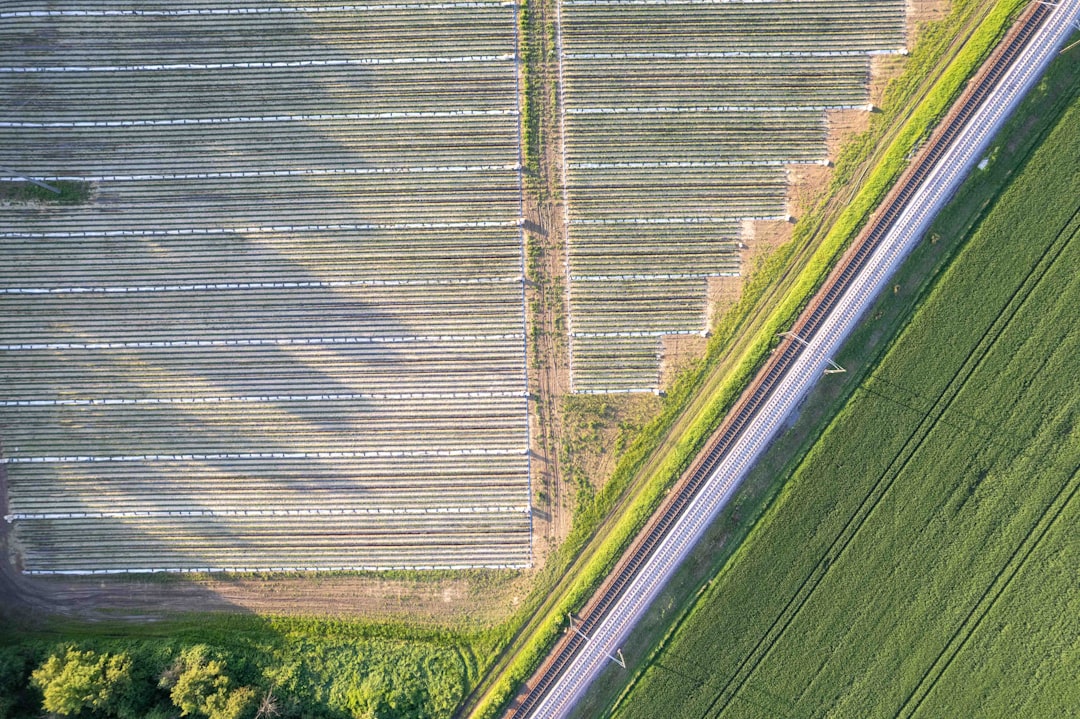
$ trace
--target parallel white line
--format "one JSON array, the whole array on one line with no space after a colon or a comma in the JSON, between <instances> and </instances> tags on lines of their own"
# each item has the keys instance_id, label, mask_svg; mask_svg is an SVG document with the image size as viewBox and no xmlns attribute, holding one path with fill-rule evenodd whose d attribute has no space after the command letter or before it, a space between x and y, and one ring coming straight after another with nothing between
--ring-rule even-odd
<instances>
[{"instance_id":1,"label":"parallel white line","mask_svg":"<svg viewBox=\"0 0 1080 719\"><path fill-rule=\"evenodd\" d=\"M194 118L179 118L115 120L49 121L44 122L28 121L0 121L0 127L9 128L68 128L157 126L180 125L205 125L247 123L304 122L353 120L385 120L498 116L516 116L520 113L515 109L465 110L439 111L406 111L371 113L330 113Z\"/></svg>"},{"instance_id":2,"label":"parallel white line","mask_svg":"<svg viewBox=\"0 0 1080 719\"><path fill-rule=\"evenodd\" d=\"M361 400L437 400L503 398L525 397L529 394L525 391L490 391L486 392L451 392L381 393L347 393L288 395L267 395L200 397L189 396L175 397L54 399L10 400L0 401L0 407L100 406L163 405L187 405L245 403L348 401Z\"/></svg>"},{"instance_id":3,"label":"parallel white line","mask_svg":"<svg viewBox=\"0 0 1080 719\"><path fill-rule=\"evenodd\" d=\"M905 48L896 49L811 51L738 51L658 52L592 53L566 53L565 60L648 60L679 59L762 58L811 57L819 58L840 57L865 57L869 55L885 55L908 54Z\"/></svg>"},{"instance_id":4,"label":"parallel white line","mask_svg":"<svg viewBox=\"0 0 1080 719\"><path fill-rule=\"evenodd\" d=\"M594 389L578 389L574 391L579 394L595 395L604 394L658 394L658 390L654 389L635 387L630 388Z\"/></svg>"},{"instance_id":5,"label":"parallel white line","mask_svg":"<svg viewBox=\"0 0 1080 719\"><path fill-rule=\"evenodd\" d=\"M650 114L711 113L799 113L822 112L832 110L872 110L872 106L867 104L829 104L823 105L789 106L730 106L726 105L714 106L626 107L595 107L567 108L565 113L573 115L608 114Z\"/></svg>"},{"instance_id":6,"label":"parallel white line","mask_svg":"<svg viewBox=\"0 0 1080 719\"><path fill-rule=\"evenodd\" d=\"M219 63L188 63L125 65L73 66L0 67L0 73L14 74L33 73L100 73L123 72L191 71L241 69L270 69L312 67L371 66L450 64L514 61L514 54L510 54L443 57L428 57L348 58L319 60L223 62Z\"/></svg>"},{"instance_id":7,"label":"parallel white line","mask_svg":"<svg viewBox=\"0 0 1080 719\"><path fill-rule=\"evenodd\" d=\"M510 220L477 221L434 223L391 223L345 224L279 225L237 227L152 229L124 230L102 230L27 232L12 231L0 232L0 238L52 239L103 237L149 237L236 234L256 234L337 231L370 231L482 229L520 227L522 218Z\"/></svg>"},{"instance_id":8,"label":"parallel white line","mask_svg":"<svg viewBox=\"0 0 1080 719\"><path fill-rule=\"evenodd\" d=\"M678 335L701 334L701 330L663 330L661 331L623 331L601 332L574 332L570 336L574 338L606 338L629 337L641 337L645 338L658 337L668 335Z\"/></svg>"},{"instance_id":9,"label":"parallel white line","mask_svg":"<svg viewBox=\"0 0 1080 719\"><path fill-rule=\"evenodd\" d=\"M202 340L177 340L77 343L69 342L0 344L0 351L84 350L176 348L187 347L262 346L354 345L391 343L468 342L499 341L516 341L522 339L524 335L517 333L510 334L468 335L400 336L306 338L265 338Z\"/></svg>"},{"instance_id":10,"label":"parallel white line","mask_svg":"<svg viewBox=\"0 0 1080 719\"><path fill-rule=\"evenodd\" d=\"M656 162L619 162L601 163L593 162L569 163L570 169L652 169L675 168L711 168L742 167L781 167L793 165L828 165L830 160L824 159L809 160L801 159L781 159L777 160L708 161L678 161Z\"/></svg>"},{"instance_id":11,"label":"parallel white line","mask_svg":"<svg viewBox=\"0 0 1080 719\"><path fill-rule=\"evenodd\" d=\"M682 273L648 274L600 275L571 275L569 280L577 282L604 282L660 280L704 279L712 277L736 277L741 276L736 272L705 272L701 273Z\"/></svg>"},{"instance_id":12,"label":"parallel white line","mask_svg":"<svg viewBox=\"0 0 1080 719\"><path fill-rule=\"evenodd\" d=\"M571 220L570 225L615 225L634 224L657 225L686 224L707 224L720 223L729 224L735 220L765 221L788 220L788 216L752 216L732 215L734 216L710 217L662 218L629 218L607 219L579 219Z\"/></svg>"},{"instance_id":13,"label":"parallel white line","mask_svg":"<svg viewBox=\"0 0 1080 719\"><path fill-rule=\"evenodd\" d=\"M287 14L307 14L417 10L475 9L516 6L516 2L441 2L443 3L356 4L325 6L269 7L227 8L198 8L167 10L139 10L135 9L95 10L40 10L0 12L0 19L53 17L164 17Z\"/></svg>"},{"instance_id":14,"label":"parallel white line","mask_svg":"<svg viewBox=\"0 0 1080 719\"><path fill-rule=\"evenodd\" d=\"M497 564L419 564L299 566L234 566L177 568L177 567L71 570L46 570L24 569L22 573L28 575L79 576L160 573L190 574L229 573L256 573L277 572L286 573L368 571L456 571L474 569L509 569L516 570L532 568L532 563L516 564L511 563Z\"/></svg>"},{"instance_id":15,"label":"parallel white line","mask_svg":"<svg viewBox=\"0 0 1080 719\"><path fill-rule=\"evenodd\" d=\"M110 294L217 291L236 290L329 288L417 286L451 286L493 284L513 284L523 281L523 276L394 280L356 280L277 282L211 283L171 285L119 286L36 287L0 288L0 294L27 295Z\"/></svg>"},{"instance_id":16,"label":"parallel white line","mask_svg":"<svg viewBox=\"0 0 1080 719\"><path fill-rule=\"evenodd\" d=\"M484 514L529 513L529 506L484 506L466 507L399 508L395 507L379 508L276 509L172 510L73 512L60 512L38 513L15 512L4 516L6 522L20 521L72 519L200 517L257 517L405 515Z\"/></svg>"},{"instance_id":17,"label":"parallel white line","mask_svg":"<svg viewBox=\"0 0 1080 719\"><path fill-rule=\"evenodd\" d=\"M493 456L523 455L528 452L528 447L521 449L477 448L465 449L339 451L315 452L262 452L240 453L174 454L124 455L96 455L6 457L0 458L0 464L53 464L153 462L213 461L234 460L293 459L354 459L400 457Z\"/></svg>"},{"instance_id":18,"label":"parallel white line","mask_svg":"<svg viewBox=\"0 0 1080 719\"><path fill-rule=\"evenodd\" d=\"M47 181L108 182L171 180L186 180L318 176L342 176L416 174L468 173L498 171L516 171L520 169L518 163L498 165L482 165L358 168L321 168L278 170L259 170L183 173L111 175L35 175L36 179ZM20 182L22 177L0 177L0 182Z\"/></svg>"}]
</instances>

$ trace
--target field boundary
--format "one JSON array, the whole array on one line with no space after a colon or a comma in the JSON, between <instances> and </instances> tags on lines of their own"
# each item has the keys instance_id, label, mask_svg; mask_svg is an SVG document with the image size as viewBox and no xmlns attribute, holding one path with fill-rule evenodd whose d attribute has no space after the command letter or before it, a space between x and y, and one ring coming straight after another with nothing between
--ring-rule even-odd
<instances>
[{"instance_id":1,"label":"field boundary","mask_svg":"<svg viewBox=\"0 0 1080 719\"><path fill-rule=\"evenodd\" d=\"M705 429L715 425L774 345L774 328L796 314L821 283L834 262L900 171L894 166L905 159L929 124L944 113L968 76L1009 29L1014 12L1023 4L1020 0L1000 0L972 32L928 92L912 102L916 108L903 118L903 128L897 132L875 169L871 171L855 204L837 216L825 238L816 244L800 275L792 277L783 265L791 257L779 252L745 288L743 301L731 312L732 324L717 327L703 372L685 374L671 391L669 408L628 452L627 462L598 496L597 513L611 512L605 521L583 517L598 527L591 544L572 530L567 546L584 547L559 581L566 589L542 602L552 608L531 632L524 627L519 635L532 637L513 652L514 660L499 662L504 668L488 682L484 681L462 711L469 717L490 717L510 700L508 687L524 680L540 660L544 649L558 637L565 613L577 607L609 570L627 541L635 535L709 433ZM757 327L740 354L719 364L726 370L721 380L707 379L717 365L719 350L736 339L747 324ZM773 283L786 279L791 282L764 318L754 302L773 290ZM806 219L810 226L788 246L792 252L802 252L808 235L822 231L822 216L811 213ZM690 405L693 419L678 422L681 439L662 443L663 428L675 428L677 409ZM642 484L630 481L637 471L669 479ZM663 445L663 452L646 461L645 452ZM706 385L708 400L694 393ZM628 495L622 494L628 484L638 486Z\"/></svg>"},{"instance_id":2,"label":"field boundary","mask_svg":"<svg viewBox=\"0 0 1080 719\"><path fill-rule=\"evenodd\" d=\"M841 556L919 449L977 369L1056 259L1075 235L1064 235L1065 241L1047 262L1047 258L1066 230L1080 215L1079 207L1010 298L1006 305L987 329L922 418L827 550L762 638L769 642L756 659L751 659L761 645L757 645L735 671L732 678L719 693L717 703L726 693L732 696L713 714L711 705L702 717L721 716L730 701L739 691L797 616L832 566ZM732 690L728 688L743 670L749 660L752 664ZM770 640L768 636L781 620L783 625ZM1037 272L1029 287L1024 287Z\"/></svg>"}]
</instances>

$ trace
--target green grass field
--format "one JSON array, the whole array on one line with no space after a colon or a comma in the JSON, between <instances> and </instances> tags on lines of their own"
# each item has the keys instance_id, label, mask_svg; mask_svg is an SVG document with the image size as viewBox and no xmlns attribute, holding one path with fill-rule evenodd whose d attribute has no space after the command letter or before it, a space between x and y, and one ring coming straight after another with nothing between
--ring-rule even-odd
<instances>
[{"instance_id":1,"label":"green grass field","mask_svg":"<svg viewBox=\"0 0 1080 719\"><path fill-rule=\"evenodd\" d=\"M1077 583L1080 468L1080 333L1076 332L1080 287L1080 102L1075 102L989 213L878 366L868 375L795 472L761 522L614 710L617 717L818 717L1069 716L1080 703L1080 590Z\"/></svg>"}]
</instances>

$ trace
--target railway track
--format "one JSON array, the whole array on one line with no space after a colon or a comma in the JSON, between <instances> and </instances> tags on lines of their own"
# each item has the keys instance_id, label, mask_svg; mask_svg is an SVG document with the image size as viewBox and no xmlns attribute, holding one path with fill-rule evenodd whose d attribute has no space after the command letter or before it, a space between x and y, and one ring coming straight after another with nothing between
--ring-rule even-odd
<instances>
[{"instance_id":1,"label":"railway track","mask_svg":"<svg viewBox=\"0 0 1080 719\"><path fill-rule=\"evenodd\" d=\"M578 631L566 635L518 697L506 716L519 719L529 716L577 654L593 631L620 597L694 498L796 360L806 352L810 341L897 220L915 193L1033 36L1052 11L1050 7L1036 3L1030 7L973 81L884 202L880 211L875 215L790 331L798 340L787 338L780 344L684 478L668 498L609 578L582 611Z\"/></svg>"}]
</instances>

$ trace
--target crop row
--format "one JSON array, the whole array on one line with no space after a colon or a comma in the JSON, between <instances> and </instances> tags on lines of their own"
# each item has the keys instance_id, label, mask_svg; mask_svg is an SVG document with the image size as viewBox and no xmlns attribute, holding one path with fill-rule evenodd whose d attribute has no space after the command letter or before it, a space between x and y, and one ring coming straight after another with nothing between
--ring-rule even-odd
<instances>
[{"instance_id":1,"label":"crop row","mask_svg":"<svg viewBox=\"0 0 1080 719\"><path fill-rule=\"evenodd\" d=\"M620 224L576 225L574 229L574 242L570 249L569 266L571 280L598 276L712 274L739 272L737 246L740 230L738 223L731 221L712 222L672 224L661 226L647 224Z\"/></svg>"},{"instance_id":2,"label":"crop row","mask_svg":"<svg viewBox=\"0 0 1080 719\"><path fill-rule=\"evenodd\" d=\"M595 393L618 392L637 392L657 386L661 338L655 334L641 333L635 336L623 336L577 337L573 339L574 353L575 390L579 392Z\"/></svg>"},{"instance_id":3,"label":"crop row","mask_svg":"<svg viewBox=\"0 0 1080 719\"><path fill-rule=\"evenodd\" d=\"M903 3L866 0L817 0L777 3L702 3L642 4L618 10L607 4L583 4L569 0L564 2L563 15L566 26L564 45L568 53L611 52L613 47L622 47L624 52L807 51L839 50L846 51L870 51L902 47L905 40L905 17Z\"/></svg>"},{"instance_id":4,"label":"crop row","mask_svg":"<svg viewBox=\"0 0 1080 719\"><path fill-rule=\"evenodd\" d=\"M194 0L186 3L94 4L30 15L5 6L0 55L7 105L0 165L40 177L93 182L90 202L75 206L6 208L0 255L7 269L0 294L0 374L7 390L0 406L11 510L23 564L29 571L310 568L528 564L530 540L518 130L515 8L502 2L337 6L321 3L236 7Z\"/></svg>"},{"instance_id":5,"label":"crop row","mask_svg":"<svg viewBox=\"0 0 1080 719\"><path fill-rule=\"evenodd\" d=\"M35 487L44 498L59 499L69 512L79 505L105 511L110 507L96 501L97 493L88 490L95 487L101 493L119 492L125 495L136 509L151 509L166 496L157 488L168 487L168 495L195 508L217 509L212 500L240 496L252 496L264 491L294 508L306 493L308 500L339 494L344 507L362 508L369 497L376 498L381 506L391 504L398 492L407 491L407 506L441 506L444 492L459 488L476 493L485 485L522 487L526 482L526 455L524 451L498 454L431 454L421 463L388 456L371 456L359 461L352 457L256 458L244 459L133 461L103 463L81 462L60 462L7 465L20 471L10 478L14 486ZM16 492L10 508L14 511L34 511L36 496ZM473 507L487 505L482 494L470 496ZM152 474L160 482L157 486L144 480ZM102 472L108 473L109 485L101 484ZM72 496L60 498L62 492L76 489Z\"/></svg>"},{"instance_id":6,"label":"crop row","mask_svg":"<svg viewBox=\"0 0 1080 719\"><path fill-rule=\"evenodd\" d=\"M571 312L575 313L573 329L574 334L621 332L630 327L636 332L699 331L703 328L705 281L703 277L687 279L628 280L618 281L576 281L571 299Z\"/></svg>"},{"instance_id":7,"label":"crop row","mask_svg":"<svg viewBox=\"0 0 1080 719\"><path fill-rule=\"evenodd\" d=\"M567 115L567 162L570 169L587 164L600 164L658 162L815 161L823 158L826 133L823 113L816 111L735 111L707 101L699 108L692 111L674 112L571 113Z\"/></svg>"},{"instance_id":8,"label":"crop row","mask_svg":"<svg viewBox=\"0 0 1080 719\"><path fill-rule=\"evenodd\" d=\"M574 201L570 209L570 220L618 218L725 216L733 218L786 215L786 195L787 181L784 167L699 168L622 169L574 170L570 172L570 182L575 191ZM627 196L636 198L632 204L624 203ZM663 194L654 191L662 186Z\"/></svg>"},{"instance_id":9,"label":"crop row","mask_svg":"<svg viewBox=\"0 0 1080 719\"><path fill-rule=\"evenodd\" d=\"M0 279L0 293L22 288L84 288L236 283L338 283L337 287L348 287L347 283L448 282L462 283L515 277L520 271L520 248L506 241L507 226L462 228L458 229L227 233L193 236L77 237L48 239L8 236L3 238L7 272Z\"/></svg>"},{"instance_id":10,"label":"crop row","mask_svg":"<svg viewBox=\"0 0 1080 719\"><path fill-rule=\"evenodd\" d=\"M441 448L453 449L522 450L524 432L515 432L525 408L522 396L466 397L455 400L440 398L431 400L401 399L388 400L358 399L290 401L228 401L200 404L150 404L0 407L0 423L5 424L5 457L12 462L24 457L73 456L123 456L200 454L205 455L301 451L305 453L334 452L418 451ZM425 428L421 436L416 430L418 426Z\"/></svg>"},{"instance_id":11,"label":"crop row","mask_svg":"<svg viewBox=\"0 0 1080 719\"><path fill-rule=\"evenodd\" d=\"M11 141L0 147L0 159L9 167L33 171L43 176L64 175L166 174L317 170L389 168L434 168L451 166L487 166L517 163L517 111L504 105L488 110L459 106L434 113L357 113L344 106L313 114L279 112L266 106L249 116L230 115L214 118L177 117L160 121L104 120L99 125L69 126L77 121L61 122L59 126L0 126ZM33 166L27 167L28 148L33 148ZM278 142L284 133L290 139L286 145Z\"/></svg>"},{"instance_id":12,"label":"crop row","mask_svg":"<svg viewBox=\"0 0 1080 719\"><path fill-rule=\"evenodd\" d=\"M869 65L868 57L864 55L832 57L740 57L657 59L567 60L565 74L568 109L583 108L668 107L711 105L822 106L865 104Z\"/></svg>"},{"instance_id":13,"label":"crop row","mask_svg":"<svg viewBox=\"0 0 1080 719\"><path fill-rule=\"evenodd\" d=\"M774 3L568 2L564 3L561 52L568 177L570 302L573 387L578 391L656 389L661 335L706 331L706 277L738 272L738 221L787 217L787 166L825 160L825 109L866 107L870 53L897 52L905 37L904 3L838 0Z\"/></svg>"},{"instance_id":14,"label":"crop row","mask_svg":"<svg viewBox=\"0 0 1080 719\"><path fill-rule=\"evenodd\" d=\"M304 517L292 521L287 517L256 518L244 517L152 518L41 520L18 525L25 561L32 567L47 567L51 571L130 570L221 568L254 569L272 568L373 567L443 565L521 565L529 562L529 517L523 512L502 512L484 515L455 514L437 515Z\"/></svg>"},{"instance_id":15,"label":"crop row","mask_svg":"<svg viewBox=\"0 0 1080 719\"><path fill-rule=\"evenodd\" d=\"M33 73L0 73L13 96L23 101L14 115L21 122L74 122L192 118L221 118L289 114L327 114L338 108L363 108L366 113L421 112L466 108L476 110L514 108L515 67L512 55L483 60L417 65L321 67L179 69L154 71ZM71 96L109 97L109 102L70 103Z\"/></svg>"},{"instance_id":16,"label":"crop row","mask_svg":"<svg viewBox=\"0 0 1080 719\"><path fill-rule=\"evenodd\" d=\"M32 231L59 226L75 226L87 231L106 226L113 231L179 227L201 228L315 225L389 225L449 223L464 223L487 217L507 222L516 218L520 201L515 172L503 171L499 173L463 173L459 175L427 177L420 175L352 178L346 183L327 178L289 178L249 179L226 182L218 180L174 180L155 182L122 182L103 184L97 191L96 204L59 209L39 219L32 208L18 212L28 220L20 225Z\"/></svg>"},{"instance_id":17,"label":"crop row","mask_svg":"<svg viewBox=\"0 0 1080 719\"><path fill-rule=\"evenodd\" d=\"M200 397L365 394L399 395L429 392L511 392L521 390L524 358L521 330L517 334L462 337L419 337L407 342L395 337L381 338L360 337L312 338L312 343L271 341L158 344L154 346L65 347L3 350L0 376L6 386L4 401L41 401L68 397L76 399L117 398L189 398L197 388Z\"/></svg>"},{"instance_id":18,"label":"crop row","mask_svg":"<svg viewBox=\"0 0 1080 719\"><path fill-rule=\"evenodd\" d=\"M507 333L521 331L521 319L505 311L506 304L520 301L520 285L491 283L460 287L352 287L348 291L266 290L67 295L36 296L31 303L22 295L0 295L0 312L8 318L0 332L4 345L64 342L73 336L90 342L163 341L204 337L285 338L369 335L417 335Z\"/></svg>"},{"instance_id":19,"label":"crop row","mask_svg":"<svg viewBox=\"0 0 1080 719\"><path fill-rule=\"evenodd\" d=\"M345 57L402 57L421 49L426 56L449 56L504 52L513 33L513 8L494 1L483 6L394 9L389 3L369 3L386 9L364 12L346 10L301 14L116 15L105 18L57 16L46 19L38 17L5 17L0 24L0 66L22 67L54 64L55 47L62 47L66 64L171 63L192 62L194 43L200 60L215 62L261 59L271 49L275 58L319 59ZM43 48L39 36L47 23L51 48ZM273 6L273 2L247 4Z\"/></svg>"}]
</instances>

